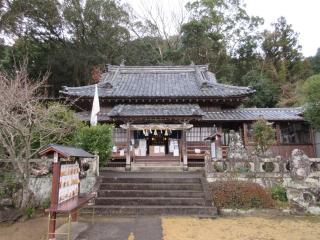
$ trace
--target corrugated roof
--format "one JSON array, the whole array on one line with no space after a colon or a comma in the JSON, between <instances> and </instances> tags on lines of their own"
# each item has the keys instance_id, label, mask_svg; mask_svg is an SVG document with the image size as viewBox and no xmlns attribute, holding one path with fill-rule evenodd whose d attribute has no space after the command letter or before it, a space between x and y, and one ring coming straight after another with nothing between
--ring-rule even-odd
<instances>
[{"instance_id":1,"label":"corrugated roof","mask_svg":"<svg viewBox=\"0 0 320 240\"><path fill-rule=\"evenodd\" d=\"M128 116L203 116L205 112L203 112L198 104L157 104L155 105L147 104L145 105L118 105L113 108L107 116L113 117Z\"/></svg>"},{"instance_id":2,"label":"corrugated roof","mask_svg":"<svg viewBox=\"0 0 320 240\"><path fill-rule=\"evenodd\" d=\"M222 84L217 83L214 74L208 71L208 67L202 65L198 66L192 65L186 66L109 66L108 72L103 75L98 85L99 96L102 97L185 97L204 97L223 98L228 97L247 96L255 91L248 87L241 87ZM93 97L94 93L94 85L79 87L65 87L60 93L71 96L88 97Z\"/></svg>"},{"instance_id":3,"label":"corrugated roof","mask_svg":"<svg viewBox=\"0 0 320 240\"><path fill-rule=\"evenodd\" d=\"M267 120L280 120L278 121L285 120L303 120L303 117L301 116L302 108L241 108L243 109L226 110L222 111L210 112L205 112L205 117L204 115L203 120L219 121L252 121L257 120L262 117Z\"/></svg>"}]
</instances>

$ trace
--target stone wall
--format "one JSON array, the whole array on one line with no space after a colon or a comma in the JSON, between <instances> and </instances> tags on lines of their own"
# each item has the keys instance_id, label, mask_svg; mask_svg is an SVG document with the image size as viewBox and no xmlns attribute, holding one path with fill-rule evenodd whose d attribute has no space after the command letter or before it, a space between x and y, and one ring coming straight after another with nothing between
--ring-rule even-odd
<instances>
[{"instance_id":1,"label":"stone wall","mask_svg":"<svg viewBox=\"0 0 320 240\"><path fill-rule=\"evenodd\" d=\"M30 189L34 194L34 199L37 207L38 206L42 206L44 203L49 201L51 192L52 176L52 174L47 174L43 176L31 176L30 181L30 186L29 184ZM99 169L98 168L99 163L97 162L100 161L97 158L93 159L86 159L82 160L82 163L85 162L87 163L89 167L87 171L85 173L85 177L81 179L80 185L82 187L80 188L81 192L89 192L93 191L97 178Z\"/></svg>"},{"instance_id":2,"label":"stone wall","mask_svg":"<svg viewBox=\"0 0 320 240\"><path fill-rule=\"evenodd\" d=\"M320 214L320 159L310 159L300 150L296 149L292 152L290 160L284 160L280 157L272 158L263 158L252 156L246 159L241 159L229 158L226 160L217 159L211 160L209 156L206 157L205 164L205 171L207 179L210 182L225 180L236 180L251 181L259 184L267 188L270 188L276 185L281 185L286 188L288 199L291 205L302 211L314 214Z\"/></svg>"}]
</instances>

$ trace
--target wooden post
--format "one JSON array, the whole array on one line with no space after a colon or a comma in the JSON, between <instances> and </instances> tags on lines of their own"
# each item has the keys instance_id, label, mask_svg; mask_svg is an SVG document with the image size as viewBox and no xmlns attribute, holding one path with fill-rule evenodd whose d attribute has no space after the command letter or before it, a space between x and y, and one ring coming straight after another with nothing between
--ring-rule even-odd
<instances>
[{"instance_id":1,"label":"wooden post","mask_svg":"<svg viewBox=\"0 0 320 240\"><path fill-rule=\"evenodd\" d=\"M312 150L315 158L317 156L316 141L316 132L311 126L310 124L309 128L310 142L312 145Z\"/></svg>"},{"instance_id":2,"label":"wooden post","mask_svg":"<svg viewBox=\"0 0 320 240\"><path fill-rule=\"evenodd\" d=\"M58 153L56 152L54 152L53 171L52 183L52 187L51 198L50 197L51 203L51 207L49 208L54 208L57 206L59 198L59 194L60 174L60 163L58 160ZM49 223L49 239L55 239L56 219L56 212L50 212Z\"/></svg>"},{"instance_id":3,"label":"wooden post","mask_svg":"<svg viewBox=\"0 0 320 240\"><path fill-rule=\"evenodd\" d=\"M188 171L188 160L187 153L186 136L186 123L183 123L182 138L182 149L183 165L183 169L184 171Z\"/></svg>"},{"instance_id":4,"label":"wooden post","mask_svg":"<svg viewBox=\"0 0 320 240\"><path fill-rule=\"evenodd\" d=\"M276 141L277 145L280 145L281 143L281 133L280 124L278 123L276 123Z\"/></svg>"},{"instance_id":5,"label":"wooden post","mask_svg":"<svg viewBox=\"0 0 320 240\"><path fill-rule=\"evenodd\" d=\"M73 222L77 222L78 220L78 210L75 210L75 211L71 213L71 221Z\"/></svg>"},{"instance_id":6,"label":"wooden post","mask_svg":"<svg viewBox=\"0 0 320 240\"><path fill-rule=\"evenodd\" d=\"M126 171L130 171L131 169L131 156L130 152L131 140L131 132L130 123L127 123L127 144L126 161Z\"/></svg>"},{"instance_id":7,"label":"wooden post","mask_svg":"<svg viewBox=\"0 0 320 240\"><path fill-rule=\"evenodd\" d=\"M247 146L248 144L248 128L247 123L243 123L244 135L244 146Z\"/></svg>"}]
</instances>

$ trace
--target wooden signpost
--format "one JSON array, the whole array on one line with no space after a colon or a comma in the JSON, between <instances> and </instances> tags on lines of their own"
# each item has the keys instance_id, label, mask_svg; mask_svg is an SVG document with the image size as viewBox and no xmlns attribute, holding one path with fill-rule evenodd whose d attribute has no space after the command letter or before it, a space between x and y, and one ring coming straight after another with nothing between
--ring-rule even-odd
<instances>
[{"instance_id":1,"label":"wooden signpost","mask_svg":"<svg viewBox=\"0 0 320 240\"><path fill-rule=\"evenodd\" d=\"M49 213L48 228L48 239L51 240L56 239L56 222L58 213L68 214L68 233L58 233L60 234L67 235L67 239L70 240L71 225L71 221L77 221L78 210L96 196L92 194L86 193L80 193L80 173L81 163L80 158L94 158L94 155L87 152L82 149L52 144L40 152L40 155L44 156L53 157L52 178L52 190L50 199L51 201L50 207L45 210Z\"/></svg>"}]
</instances>

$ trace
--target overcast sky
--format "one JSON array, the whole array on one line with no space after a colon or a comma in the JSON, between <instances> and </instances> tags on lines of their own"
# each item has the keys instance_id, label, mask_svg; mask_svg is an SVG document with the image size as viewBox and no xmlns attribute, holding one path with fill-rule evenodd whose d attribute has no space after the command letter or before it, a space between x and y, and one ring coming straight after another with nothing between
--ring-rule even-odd
<instances>
[{"instance_id":1,"label":"overcast sky","mask_svg":"<svg viewBox=\"0 0 320 240\"><path fill-rule=\"evenodd\" d=\"M320 47L320 0L248 0L244 0L247 6L247 10L250 15L256 15L265 18L265 24L264 28L270 28L270 23L275 22L280 16L284 16L289 23L293 25L294 30L300 34L299 41L302 46L302 51L305 56L313 56ZM154 3L162 4L163 8L168 10L168 12L172 10L179 9L179 5L187 3L189 0L123 0L124 2L128 2L138 13L141 12L142 3L146 3L150 5Z\"/></svg>"}]
</instances>

